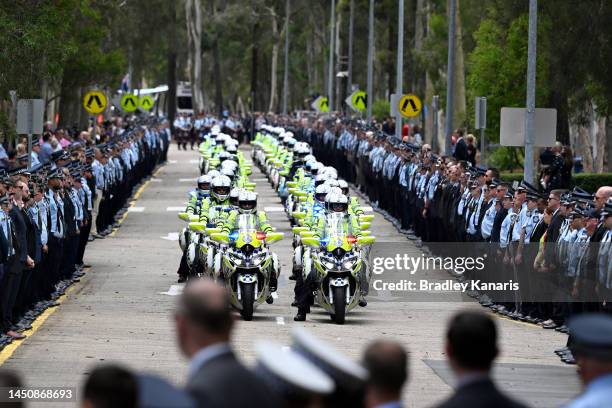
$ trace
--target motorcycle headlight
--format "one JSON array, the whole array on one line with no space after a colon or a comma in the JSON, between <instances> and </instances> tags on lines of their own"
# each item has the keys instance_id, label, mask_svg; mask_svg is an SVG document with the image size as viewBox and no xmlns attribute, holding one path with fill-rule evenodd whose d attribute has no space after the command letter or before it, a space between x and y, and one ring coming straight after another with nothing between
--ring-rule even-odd
<instances>
[{"instance_id":1,"label":"motorcycle headlight","mask_svg":"<svg viewBox=\"0 0 612 408\"><path fill-rule=\"evenodd\" d=\"M255 255L254 255L251 260L254 265L258 265L263 262L266 257L265 258L265 253L260 253Z\"/></svg>"},{"instance_id":2,"label":"motorcycle headlight","mask_svg":"<svg viewBox=\"0 0 612 408\"><path fill-rule=\"evenodd\" d=\"M335 263L328 261L323 261L323 265L328 269L334 269L335 265Z\"/></svg>"}]
</instances>

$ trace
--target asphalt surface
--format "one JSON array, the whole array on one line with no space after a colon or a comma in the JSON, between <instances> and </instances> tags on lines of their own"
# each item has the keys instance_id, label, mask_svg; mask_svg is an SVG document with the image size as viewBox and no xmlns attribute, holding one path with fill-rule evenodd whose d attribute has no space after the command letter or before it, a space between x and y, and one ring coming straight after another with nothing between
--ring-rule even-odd
<instances>
[{"instance_id":1,"label":"asphalt surface","mask_svg":"<svg viewBox=\"0 0 612 408\"><path fill-rule=\"evenodd\" d=\"M29 386L80 387L93 366L103 363L117 362L131 368L159 374L179 385L184 382L188 364L176 347L172 311L181 286L176 283L180 253L177 234L182 225L175 213L186 203L186 193L193 187L197 173L197 152L178 151L172 146L168 163L160 169L137 196L121 226L113 236L89 244L85 261L93 266L81 281L75 284L60 306L41 324L35 324L35 331L14 350L0 352L0 362L6 360L1 367L17 370ZM356 360L370 341L383 337L400 341L410 351L410 380L403 397L407 407L428 407L452 393L452 376L444 362L443 339L446 322L451 315L462 308L481 308L477 304L457 298L457 302L411 302L403 299L391 301L373 297L368 306L350 311L345 325L335 325L320 308L315 308L306 322L293 322L294 308L289 307L293 296L293 282L287 279L291 265L291 231L279 199L256 167L250 180L257 182L259 209L265 209L272 224L288 236L274 246L282 265L278 296L273 305L264 304L256 309L253 322L239 321L232 339L238 354L248 365L254 362L254 340L267 338L290 346L290 330L301 325L326 341L334 348ZM531 325L499 318L501 353L495 375L504 389L526 402L539 407L558 406L580 392L574 368L563 365L551 351L565 344L566 336ZM400 242L409 253L419 254L420 250L381 215L376 215L370 229L380 242ZM45 404L29 406L75 406L71 404ZM441 271L438 279L449 279Z\"/></svg>"}]
</instances>

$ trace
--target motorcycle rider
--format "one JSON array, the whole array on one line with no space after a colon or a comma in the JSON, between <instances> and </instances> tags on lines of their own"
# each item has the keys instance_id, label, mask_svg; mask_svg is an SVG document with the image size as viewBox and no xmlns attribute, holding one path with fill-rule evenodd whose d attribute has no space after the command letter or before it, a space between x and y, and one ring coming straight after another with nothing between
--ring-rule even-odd
<instances>
[{"instance_id":1,"label":"motorcycle rider","mask_svg":"<svg viewBox=\"0 0 612 408\"><path fill-rule=\"evenodd\" d=\"M211 183L211 194L210 199L203 202L201 207L199 221L208 224L213 224L217 225L222 225L227 213L231 210L229 198L231 189L231 181L226 175L221 175L214 178Z\"/></svg>"},{"instance_id":2,"label":"motorcycle rider","mask_svg":"<svg viewBox=\"0 0 612 408\"><path fill-rule=\"evenodd\" d=\"M239 223L240 215L252 215L255 217L257 230L266 233L273 232L273 229L267 219L266 212L257 210L257 193L246 191L242 191L239 196L237 206L237 208L230 212L228 217L222 228L222 232L229 233L239 228ZM277 289L278 270L273 272L270 277L270 291L273 292Z\"/></svg>"},{"instance_id":3,"label":"motorcycle rider","mask_svg":"<svg viewBox=\"0 0 612 408\"><path fill-rule=\"evenodd\" d=\"M208 175L202 175L197 180L197 188L189 192L189 201L187 207L186 212L191 215L195 215L199 214L199 210L202 203L205 200L210 196L210 189L212 178Z\"/></svg>"}]
</instances>

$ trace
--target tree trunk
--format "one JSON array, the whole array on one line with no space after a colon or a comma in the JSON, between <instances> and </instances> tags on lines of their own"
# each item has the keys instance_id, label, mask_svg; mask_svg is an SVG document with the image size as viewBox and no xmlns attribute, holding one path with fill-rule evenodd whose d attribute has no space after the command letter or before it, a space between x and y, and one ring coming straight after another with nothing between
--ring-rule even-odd
<instances>
[{"instance_id":1,"label":"tree trunk","mask_svg":"<svg viewBox=\"0 0 612 408\"><path fill-rule=\"evenodd\" d=\"M607 153L606 134L607 121L605 117L596 117L595 142L595 146L596 158L594 164L594 170L596 173L600 173L604 171L604 167L605 159Z\"/></svg>"},{"instance_id":2,"label":"tree trunk","mask_svg":"<svg viewBox=\"0 0 612 408\"><path fill-rule=\"evenodd\" d=\"M269 9L271 16L272 35L273 41L271 63L271 71L270 94L270 99L268 108L268 112L276 112L278 107L277 74L277 69L279 53L279 40L280 36L278 30L278 17L274 9Z\"/></svg>"},{"instance_id":3,"label":"tree trunk","mask_svg":"<svg viewBox=\"0 0 612 408\"><path fill-rule=\"evenodd\" d=\"M204 110L204 100L202 91L201 68L202 59L201 50L201 34L202 26L200 0L185 0L185 6L187 30L188 48L188 62L189 76L191 84L193 107L196 113Z\"/></svg>"},{"instance_id":4,"label":"tree trunk","mask_svg":"<svg viewBox=\"0 0 612 408\"><path fill-rule=\"evenodd\" d=\"M462 35L462 25L460 15L460 0L457 0L456 11L456 31L454 39L455 53L455 61L453 99L453 123L457 126L462 126L466 118L466 100L465 77L465 72Z\"/></svg>"},{"instance_id":5,"label":"tree trunk","mask_svg":"<svg viewBox=\"0 0 612 408\"><path fill-rule=\"evenodd\" d=\"M176 12L176 4L173 0L167 3L169 8L168 33L167 75L168 89L166 104L168 119L171 130L174 130L173 125L176 114L177 79L177 40L176 25L177 21Z\"/></svg>"},{"instance_id":6,"label":"tree trunk","mask_svg":"<svg viewBox=\"0 0 612 408\"><path fill-rule=\"evenodd\" d=\"M340 29L342 25L342 13L337 13L336 23L336 27L334 28L335 34L334 46L335 60L335 72L338 73L342 71L341 54L341 42ZM330 111L342 111L343 105L342 91L341 86L342 78L337 76L336 75L335 82L335 102L334 100L335 107L330 106Z\"/></svg>"},{"instance_id":7,"label":"tree trunk","mask_svg":"<svg viewBox=\"0 0 612 408\"><path fill-rule=\"evenodd\" d=\"M258 110L257 99L258 65L259 41L258 42L259 19L259 15L254 9L253 11L257 13L252 27L252 39L251 62L251 82L250 86L251 90L250 101L251 99L251 104L250 108L253 112ZM252 8L256 4L252 1Z\"/></svg>"},{"instance_id":8,"label":"tree trunk","mask_svg":"<svg viewBox=\"0 0 612 408\"><path fill-rule=\"evenodd\" d=\"M223 103L221 68L219 46L219 35L218 33L219 27L215 27L214 31L212 44L213 58L213 72L215 84L215 103L218 115L222 116L224 108ZM216 12L215 9L214 0L210 0L209 2L211 19L214 20ZM225 0L222 0L221 7L222 11L225 7Z\"/></svg>"}]
</instances>

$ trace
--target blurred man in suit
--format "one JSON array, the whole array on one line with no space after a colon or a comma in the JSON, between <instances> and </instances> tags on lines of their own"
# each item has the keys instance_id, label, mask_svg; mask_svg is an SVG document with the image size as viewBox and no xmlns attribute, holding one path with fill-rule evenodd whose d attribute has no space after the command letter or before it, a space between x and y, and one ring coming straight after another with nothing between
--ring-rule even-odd
<instances>
[{"instance_id":1,"label":"blurred man in suit","mask_svg":"<svg viewBox=\"0 0 612 408\"><path fill-rule=\"evenodd\" d=\"M187 285L179 300L175 318L178 344L182 352L191 360L188 375L187 390L197 402L198 406L209 408L222 407L226 408L251 406L256 407L277 407L281 406L279 397L263 382L237 360L230 346L230 337L233 326L233 319L226 290L212 281L198 280Z\"/></svg>"},{"instance_id":2,"label":"blurred man in suit","mask_svg":"<svg viewBox=\"0 0 612 408\"><path fill-rule=\"evenodd\" d=\"M498 353L497 342L497 330L494 321L484 313L471 311L457 313L450 321L446 335L446 353L449 360L449 364L457 379L457 386L454 394L437 408L442 408L468 407L473 408L520 408L525 406L501 393L492 380L490 374L493 363Z\"/></svg>"},{"instance_id":3,"label":"blurred man in suit","mask_svg":"<svg viewBox=\"0 0 612 408\"><path fill-rule=\"evenodd\" d=\"M402 389L408 378L408 360L406 351L399 343L391 341L380 340L374 342L368 346L364 354L363 364L369 373L369 378L366 385L365 404L366 408L401 408L401 397Z\"/></svg>"}]
</instances>

